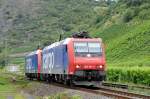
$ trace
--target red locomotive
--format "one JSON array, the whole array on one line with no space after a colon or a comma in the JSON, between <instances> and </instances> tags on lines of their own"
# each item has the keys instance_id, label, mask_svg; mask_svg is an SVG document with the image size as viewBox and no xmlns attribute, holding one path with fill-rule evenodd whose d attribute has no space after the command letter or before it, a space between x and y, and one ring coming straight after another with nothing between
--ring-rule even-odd
<instances>
[{"instance_id":1,"label":"red locomotive","mask_svg":"<svg viewBox=\"0 0 150 99\"><path fill-rule=\"evenodd\" d=\"M63 82L66 84L84 85L91 86L99 86L103 80L104 80L106 75L105 66L106 63L105 60L104 48L103 43L101 38L86 38L88 37L83 38L79 38L75 36L74 38L67 38L59 42L54 43L44 48L42 51L40 50L35 51L26 56L26 63L25 70L26 76L32 79L32 78L36 78L38 79L52 81Z\"/></svg>"}]
</instances>

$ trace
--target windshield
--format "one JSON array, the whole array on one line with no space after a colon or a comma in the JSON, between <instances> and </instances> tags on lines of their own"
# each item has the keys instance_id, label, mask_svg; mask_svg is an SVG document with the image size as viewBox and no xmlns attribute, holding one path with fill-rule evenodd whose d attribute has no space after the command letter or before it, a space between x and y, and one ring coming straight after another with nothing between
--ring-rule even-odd
<instances>
[{"instance_id":1,"label":"windshield","mask_svg":"<svg viewBox=\"0 0 150 99\"><path fill-rule=\"evenodd\" d=\"M95 57L93 56L97 57L95 56L101 56L102 52L102 50L99 42L74 42L74 44L75 56L80 56L87 57L85 56L90 57Z\"/></svg>"}]
</instances>

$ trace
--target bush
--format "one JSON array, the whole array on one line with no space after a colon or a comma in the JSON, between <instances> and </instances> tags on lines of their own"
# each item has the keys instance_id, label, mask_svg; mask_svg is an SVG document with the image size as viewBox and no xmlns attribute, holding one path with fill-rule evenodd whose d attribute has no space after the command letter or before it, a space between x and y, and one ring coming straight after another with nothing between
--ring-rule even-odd
<instances>
[{"instance_id":1,"label":"bush","mask_svg":"<svg viewBox=\"0 0 150 99\"><path fill-rule=\"evenodd\" d=\"M150 4L149 3L145 3L141 5L140 7L141 11L143 9L149 9L150 8Z\"/></svg>"},{"instance_id":2,"label":"bush","mask_svg":"<svg viewBox=\"0 0 150 99\"><path fill-rule=\"evenodd\" d=\"M127 5L130 6L138 6L142 4L142 0L127 0Z\"/></svg>"},{"instance_id":3,"label":"bush","mask_svg":"<svg viewBox=\"0 0 150 99\"><path fill-rule=\"evenodd\" d=\"M110 9L107 7L95 7L95 9L94 9L97 14L98 15L104 17L110 14Z\"/></svg>"},{"instance_id":4,"label":"bush","mask_svg":"<svg viewBox=\"0 0 150 99\"><path fill-rule=\"evenodd\" d=\"M0 66L2 66L2 67L6 65L5 61L6 55L5 57L4 53L0 53Z\"/></svg>"},{"instance_id":5,"label":"bush","mask_svg":"<svg viewBox=\"0 0 150 99\"><path fill-rule=\"evenodd\" d=\"M138 11L134 9L135 10L129 9L127 10L126 11L123 16L123 21L125 22L129 22L131 20L137 15Z\"/></svg>"},{"instance_id":6,"label":"bush","mask_svg":"<svg viewBox=\"0 0 150 99\"><path fill-rule=\"evenodd\" d=\"M100 23L103 19L103 17L99 16L97 16L95 22L93 23L97 24Z\"/></svg>"},{"instance_id":7,"label":"bush","mask_svg":"<svg viewBox=\"0 0 150 99\"><path fill-rule=\"evenodd\" d=\"M150 11L146 9L142 11L139 13L139 18L143 20L150 19Z\"/></svg>"},{"instance_id":8,"label":"bush","mask_svg":"<svg viewBox=\"0 0 150 99\"><path fill-rule=\"evenodd\" d=\"M137 67L128 67L130 68L122 67L112 67L108 69L107 74L107 79L108 81L119 82L126 82L130 83L141 84L145 85L150 86L150 78L149 80L150 76L150 68L148 67L139 67L141 68Z\"/></svg>"},{"instance_id":9,"label":"bush","mask_svg":"<svg viewBox=\"0 0 150 99\"><path fill-rule=\"evenodd\" d=\"M142 4L142 3L146 1L140 0L119 0L119 2L127 3L125 4L128 6L138 6Z\"/></svg>"}]
</instances>

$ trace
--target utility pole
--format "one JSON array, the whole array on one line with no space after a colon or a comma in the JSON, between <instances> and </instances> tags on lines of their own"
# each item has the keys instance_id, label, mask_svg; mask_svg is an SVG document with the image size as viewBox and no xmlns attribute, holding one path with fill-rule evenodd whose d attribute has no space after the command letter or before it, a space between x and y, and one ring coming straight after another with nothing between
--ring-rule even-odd
<instances>
[{"instance_id":1,"label":"utility pole","mask_svg":"<svg viewBox=\"0 0 150 99\"><path fill-rule=\"evenodd\" d=\"M61 41L63 37L64 33L63 29L60 34L58 31L57 31L59 35L59 41Z\"/></svg>"},{"instance_id":2,"label":"utility pole","mask_svg":"<svg viewBox=\"0 0 150 99\"><path fill-rule=\"evenodd\" d=\"M37 47L37 49L40 49L41 47L41 42L39 40Z\"/></svg>"}]
</instances>

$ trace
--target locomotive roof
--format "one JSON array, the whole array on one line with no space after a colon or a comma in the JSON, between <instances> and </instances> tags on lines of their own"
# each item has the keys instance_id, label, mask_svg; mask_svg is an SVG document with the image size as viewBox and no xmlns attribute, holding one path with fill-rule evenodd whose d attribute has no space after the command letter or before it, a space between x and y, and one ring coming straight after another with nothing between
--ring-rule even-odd
<instances>
[{"instance_id":1,"label":"locomotive roof","mask_svg":"<svg viewBox=\"0 0 150 99\"><path fill-rule=\"evenodd\" d=\"M48 49L56 47L56 46L68 44L68 43L71 39L76 40L82 41L86 39L87 40L93 41L94 40L98 40L102 41L101 38L82 38L84 39L80 38L67 38L61 41L57 42L56 42L50 45L45 47L43 50L43 51Z\"/></svg>"},{"instance_id":2,"label":"locomotive roof","mask_svg":"<svg viewBox=\"0 0 150 99\"><path fill-rule=\"evenodd\" d=\"M68 43L68 41L72 38L67 38L61 41L57 42L56 42L44 48L43 51L48 49L53 48L60 45L64 45Z\"/></svg>"},{"instance_id":3,"label":"locomotive roof","mask_svg":"<svg viewBox=\"0 0 150 99\"><path fill-rule=\"evenodd\" d=\"M57 42L56 42L50 45L45 47L43 50L43 51L48 49L53 48L60 45L64 45L68 44L68 42L72 39L76 40L74 39L79 40L84 40L81 38L67 38L61 41ZM27 57L31 56L35 54L38 54L39 50L36 50L32 52L25 56ZM100 38L98 38L100 41L102 41L102 39ZM92 38L88 38L86 39L90 39ZM92 39L94 39L93 37ZM85 39L85 38L84 37L84 39ZM96 39L97 39L97 38L96 38Z\"/></svg>"},{"instance_id":4,"label":"locomotive roof","mask_svg":"<svg viewBox=\"0 0 150 99\"><path fill-rule=\"evenodd\" d=\"M37 51L30 52L26 57L32 56L33 55L38 54L39 50L35 50Z\"/></svg>"}]
</instances>

